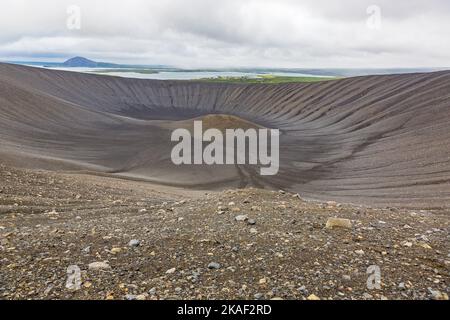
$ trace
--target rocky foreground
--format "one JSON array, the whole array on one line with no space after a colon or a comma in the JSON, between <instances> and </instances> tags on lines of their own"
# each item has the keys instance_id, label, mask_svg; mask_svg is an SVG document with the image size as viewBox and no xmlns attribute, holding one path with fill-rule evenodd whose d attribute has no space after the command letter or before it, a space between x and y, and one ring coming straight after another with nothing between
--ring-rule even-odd
<instances>
[{"instance_id":1,"label":"rocky foreground","mask_svg":"<svg viewBox=\"0 0 450 320\"><path fill-rule=\"evenodd\" d=\"M450 292L450 212L410 211L395 208L375 209L334 203L318 203L301 199L301 195L252 189L236 190L219 193L189 192L154 186L144 183L83 174L34 171L0 166L0 299L7 299L318 299L447 299ZM381 280L379 289L369 286L374 266L379 267ZM81 271L79 277L72 278L76 269Z\"/></svg>"}]
</instances>

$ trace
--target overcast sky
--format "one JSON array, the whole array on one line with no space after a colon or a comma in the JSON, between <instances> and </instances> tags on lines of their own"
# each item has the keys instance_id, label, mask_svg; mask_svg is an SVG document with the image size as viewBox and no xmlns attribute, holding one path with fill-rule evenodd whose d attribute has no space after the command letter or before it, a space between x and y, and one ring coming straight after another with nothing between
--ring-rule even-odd
<instances>
[{"instance_id":1,"label":"overcast sky","mask_svg":"<svg viewBox=\"0 0 450 320\"><path fill-rule=\"evenodd\" d=\"M450 67L450 0L227 0L38 0L2 0L0 14L0 60L20 60L59 61L78 55L101 61L140 64L163 64L184 67L291 67L307 68L328 67ZM72 5L79 6L81 14L79 19L76 11L67 9Z\"/></svg>"}]
</instances>

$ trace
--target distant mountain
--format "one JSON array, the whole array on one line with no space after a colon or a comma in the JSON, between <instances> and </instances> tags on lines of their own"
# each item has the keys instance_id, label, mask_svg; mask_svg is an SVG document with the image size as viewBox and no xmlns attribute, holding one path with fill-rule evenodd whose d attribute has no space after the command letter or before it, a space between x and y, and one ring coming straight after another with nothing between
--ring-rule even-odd
<instances>
[{"instance_id":1,"label":"distant mountain","mask_svg":"<svg viewBox=\"0 0 450 320\"><path fill-rule=\"evenodd\" d=\"M74 57L64 62L56 62L22 61L5 61L5 62L14 64L34 66L39 66L49 68L66 68L77 67L94 68L129 69L133 68L140 69L151 69L177 71L181 71L181 69L175 68L170 66L162 65L142 65L124 64L120 64L104 62L99 62L95 61L82 57Z\"/></svg>"},{"instance_id":2,"label":"distant mountain","mask_svg":"<svg viewBox=\"0 0 450 320\"><path fill-rule=\"evenodd\" d=\"M64 62L63 65L65 67L87 67L94 68L98 67L98 63L96 62L83 57L74 57Z\"/></svg>"},{"instance_id":3,"label":"distant mountain","mask_svg":"<svg viewBox=\"0 0 450 320\"><path fill-rule=\"evenodd\" d=\"M146 66L136 65L120 64L105 62L99 62L95 61L82 57L74 57L61 64L51 65L47 65L50 67L54 66L59 67L59 66L67 68L115 68L119 69L128 68L146 68L150 67L155 68L161 68L165 69L169 67L165 66Z\"/></svg>"}]
</instances>

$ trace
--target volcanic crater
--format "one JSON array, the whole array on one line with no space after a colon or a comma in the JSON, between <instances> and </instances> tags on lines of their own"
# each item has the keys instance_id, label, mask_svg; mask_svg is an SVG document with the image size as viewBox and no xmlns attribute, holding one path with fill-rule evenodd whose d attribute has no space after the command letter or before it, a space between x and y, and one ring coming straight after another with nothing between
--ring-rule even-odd
<instances>
[{"instance_id":1,"label":"volcanic crater","mask_svg":"<svg viewBox=\"0 0 450 320\"><path fill-rule=\"evenodd\" d=\"M450 206L450 72L366 76L314 83L270 84L233 84L186 81L161 81L123 78L44 69L0 63L0 156L4 162L32 169L76 171L140 180L179 187L212 190L240 187L255 187L287 190L301 194L304 198L381 206L441 208ZM202 119L207 128L274 128L280 130L280 170L277 176L260 177L258 168L249 165L177 166L171 162L171 133L174 128L191 128L195 119Z\"/></svg>"}]
</instances>

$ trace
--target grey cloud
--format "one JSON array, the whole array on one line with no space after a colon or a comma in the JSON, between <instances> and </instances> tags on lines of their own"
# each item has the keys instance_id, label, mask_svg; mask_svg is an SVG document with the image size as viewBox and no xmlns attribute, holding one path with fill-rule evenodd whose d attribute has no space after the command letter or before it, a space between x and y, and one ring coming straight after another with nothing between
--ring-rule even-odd
<instances>
[{"instance_id":1,"label":"grey cloud","mask_svg":"<svg viewBox=\"0 0 450 320\"><path fill-rule=\"evenodd\" d=\"M340 1L320 0L235 0L220 1L202 0L130 0L126 1L112 0L58 0L3 0L1 4L0 19L0 59L14 59L31 56L57 58L79 54L95 59L134 63L162 63L189 67L216 66L332 67L367 67L440 66L448 65L450 48L450 0L421 1L353 0ZM70 30L66 29L67 7L74 4L82 9L82 30ZM372 30L366 27L367 15L366 10L369 5L379 5L382 15L382 30Z\"/></svg>"}]
</instances>

